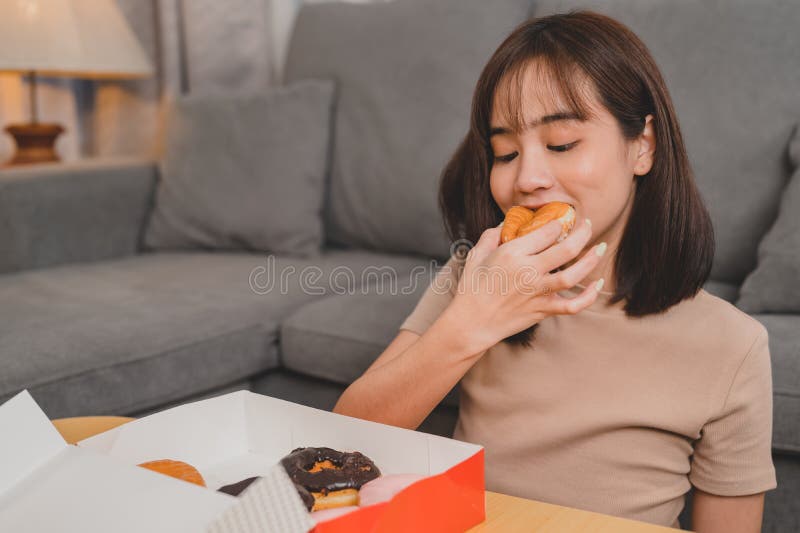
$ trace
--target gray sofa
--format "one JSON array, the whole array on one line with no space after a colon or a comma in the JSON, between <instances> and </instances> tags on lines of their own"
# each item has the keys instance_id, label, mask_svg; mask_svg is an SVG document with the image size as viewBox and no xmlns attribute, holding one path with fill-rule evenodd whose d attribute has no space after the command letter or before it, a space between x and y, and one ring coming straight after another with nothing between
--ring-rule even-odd
<instances>
[{"instance_id":1,"label":"gray sofa","mask_svg":"<svg viewBox=\"0 0 800 533\"><path fill-rule=\"evenodd\" d=\"M286 83L309 77L334 77L340 88L324 216L327 240L323 254L314 260L243 252L143 250L142 237L160 171L155 161L103 160L2 170L0 182L0 402L27 387L51 418L94 414L141 415L182 402L243 388L330 410L339 395L388 344L449 251L435 203L438 172L467 127L470 94L482 66L507 32L527 17L585 5L609 13L630 26L647 42L663 71L676 106L698 181L715 221L718 245L709 291L735 304L742 284L757 263L758 244L773 224L789 172L785 152L792 126L800 116L800 69L795 58L800 45L794 21L800 20L800 6L789 0L758 6L742 1L639 2L624 0L586 2L447 0L398 0L392 3L304 5L297 19L286 65ZM764 531L800 531L800 316L793 314L755 314L769 331L774 377L774 456L779 488L767 494ZM281 290L264 291L261 280L270 270L299 273L306 267L318 267L322 275L311 292L295 274ZM457 415L457 394L452 392L424 423L422 430L448 435ZM397 291L363 273L376 269L393 273ZM349 290L342 290L341 268L352 274ZM688 527L689 501L681 523Z\"/></svg>"}]
</instances>

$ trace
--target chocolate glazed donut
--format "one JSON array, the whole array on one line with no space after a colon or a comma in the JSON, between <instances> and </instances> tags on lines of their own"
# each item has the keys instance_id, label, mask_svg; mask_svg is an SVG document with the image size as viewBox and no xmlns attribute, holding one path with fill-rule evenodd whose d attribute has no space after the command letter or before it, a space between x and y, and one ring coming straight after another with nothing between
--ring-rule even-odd
<instances>
[{"instance_id":1,"label":"chocolate glazed donut","mask_svg":"<svg viewBox=\"0 0 800 533\"><path fill-rule=\"evenodd\" d=\"M381 472L375 464L367 457L359 452L342 452L326 447L317 448L297 448L282 459L281 463L293 482L304 487L311 492L319 492L323 494L344 489L359 489L364 484L380 476Z\"/></svg>"}]
</instances>

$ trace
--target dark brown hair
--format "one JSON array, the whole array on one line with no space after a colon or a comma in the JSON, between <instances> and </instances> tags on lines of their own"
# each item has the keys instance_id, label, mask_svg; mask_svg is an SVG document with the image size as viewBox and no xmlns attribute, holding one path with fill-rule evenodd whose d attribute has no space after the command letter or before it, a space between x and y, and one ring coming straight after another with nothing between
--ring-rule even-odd
<instances>
[{"instance_id":1,"label":"dark brown hair","mask_svg":"<svg viewBox=\"0 0 800 533\"><path fill-rule=\"evenodd\" d=\"M516 28L501 44L482 71L473 95L469 131L442 172L438 199L446 230L452 241L463 239L475 244L485 229L499 224L505 216L491 195L489 179L494 157L490 141L490 119L497 88L501 81L510 80L518 83L504 83L507 118L514 131L520 131L523 115L521 108L522 73L533 59L542 66L570 109L585 121L591 116L586 91L575 81L587 78L598 100L615 118L625 139L634 140L642 133L647 115L652 114L656 142L653 165L648 174L636 177L635 197L614 262L615 290L610 302L625 301L624 310L628 316L642 316L662 312L697 293L709 277L714 253L714 236L710 217L696 186L672 102L657 65L642 41L627 27L610 17L590 11L581 10L528 20ZM530 345L536 325L503 340L511 344Z\"/></svg>"}]
</instances>

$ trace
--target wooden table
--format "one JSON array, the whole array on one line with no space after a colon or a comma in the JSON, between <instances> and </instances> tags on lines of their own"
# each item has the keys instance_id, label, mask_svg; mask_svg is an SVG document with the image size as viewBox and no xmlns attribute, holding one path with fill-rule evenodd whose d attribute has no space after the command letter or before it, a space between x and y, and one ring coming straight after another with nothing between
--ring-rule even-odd
<instances>
[{"instance_id":1,"label":"wooden table","mask_svg":"<svg viewBox=\"0 0 800 533\"><path fill-rule=\"evenodd\" d=\"M679 530L621 518L525 499L487 491L486 496L486 521L468 531L471 533L524 533L547 533L588 532L595 533L640 533L675 532Z\"/></svg>"},{"instance_id":2,"label":"wooden table","mask_svg":"<svg viewBox=\"0 0 800 533\"><path fill-rule=\"evenodd\" d=\"M678 530L591 512L524 499L487 491L486 496L486 521L468 531L471 533L554 533L577 532L606 533L643 533L674 532ZM102 416L104 417L82 417L53 420L54 424L67 442L71 444L121 425L133 419L124 417Z\"/></svg>"}]
</instances>

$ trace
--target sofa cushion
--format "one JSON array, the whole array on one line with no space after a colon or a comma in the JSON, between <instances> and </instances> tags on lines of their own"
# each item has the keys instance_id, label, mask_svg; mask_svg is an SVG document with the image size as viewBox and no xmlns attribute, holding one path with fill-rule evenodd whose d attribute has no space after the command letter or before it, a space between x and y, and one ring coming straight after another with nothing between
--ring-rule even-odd
<instances>
[{"instance_id":1,"label":"sofa cushion","mask_svg":"<svg viewBox=\"0 0 800 533\"><path fill-rule=\"evenodd\" d=\"M308 77L336 78L338 89L330 194L325 227L329 240L355 247L422 254L440 258L447 257L448 245L436 200L439 175L468 128L471 96L482 68L503 38L525 19L531 0L399 0L379 3L305 3L298 14L287 54L285 80L289 82Z\"/></svg>"},{"instance_id":2,"label":"sofa cushion","mask_svg":"<svg viewBox=\"0 0 800 533\"><path fill-rule=\"evenodd\" d=\"M281 357L284 366L293 371L344 385L348 385L358 378L383 351L398 333L398 328L406 316L411 312L429 283L433 265L427 265L424 275L417 277L407 277L398 283L398 290L379 290L380 285L370 285L367 290L352 294L333 295L302 306L283 322L281 328ZM453 406L457 406L457 395L452 391L444 403Z\"/></svg>"},{"instance_id":3,"label":"sofa cushion","mask_svg":"<svg viewBox=\"0 0 800 533\"><path fill-rule=\"evenodd\" d=\"M760 321L768 330L770 351L772 366L774 399L773 412L773 448L784 451L800 453L800 333L800 315L773 315L761 314L752 316Z\"/></svg>"},{"instance_id":4,"label":"sofa cushion","mask_svg":"<svg viewBox=\"0 0 800 533\"><path fill-rule=\"evenodd\" d=\"M758 250L758 264L755 270L749 274L742 285L740 298L735 304L748 313L800 313L800 254L800 124L798 124L790 147L789 154L794 167L794 172L785 190L781 203L778 218L760 244Z\"/></svg>"},{"instance_id":5,"label":"sofa cushion","mask_svg":"<svg viewBox=\"0 0 800 533\"><path fill-rule=\"evenodd\" d=\"M328 168L330 130L335 84L328 80L305 80L288 86L248 95L191 95L178 98L169 109L166 152L161 165L161 176L154 209L145 234L145 244L152 249L199 249L252 250L306 257L318 255L323 242L322 211L325 178Z\"/></svg>"},{"instance_id":6,"label":"sofa cushion","mask_svg":"<svg viewBox=\"0 0 800 533\"><path fill-rule=\"evenodd\" d=\"M379 254L330 250L315 261L239 253L166 253L146 254L120 260L47 269L0 277L0 402L27 387L51 417L97 414L128 414L238 381L278 365L276 338L280 320L304 303L359 282L361 278L345 274L388 263L407 273L416 262Z\"/></svg>"},{"instance_id":7,"label":"sofa cushion","mask_svg":"<svg viewBox=\"0 0 800 533\"><path fill-rule=\"evenodd\" d=\"M800 106L800 69L796 68L800 39L797 23L800 18L800 3L795 0L775 0L765 4L748 0L683 0L678 2L626 0L535 0L533 14L537 16L584 7L607 14L629 26L648 46L663 74L674 104L698 185L709 207L716 233L717 247L712 273L712 279L740 284L755 265L757 246L776 218L780 197L789 173L785 153Z\"/></svg>"}]
</instances>

